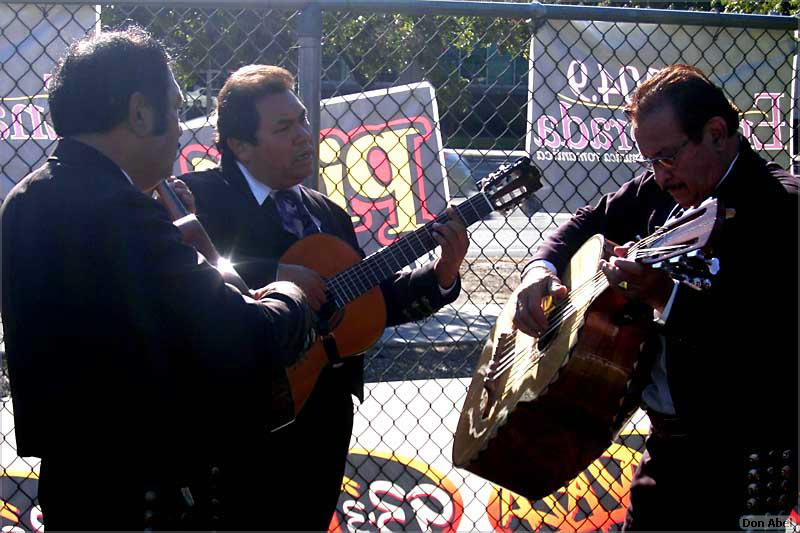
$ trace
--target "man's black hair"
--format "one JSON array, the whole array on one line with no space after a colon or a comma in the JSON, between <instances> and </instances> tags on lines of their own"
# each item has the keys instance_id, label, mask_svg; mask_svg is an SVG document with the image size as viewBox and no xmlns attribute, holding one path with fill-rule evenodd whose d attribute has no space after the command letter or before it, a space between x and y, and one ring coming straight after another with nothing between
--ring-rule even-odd
<instances>
[{"instance_id":1,"label":"man's black hair","mask_svg":"<svg viewBox=\"0 0 800 533\"><path fill-rule=\"evenodd\" d=\"M141 27L132 26L123 30L100 33L88 36L72 44L65 55L58 63L48 84L50 116L57 134L64 137L90 133L104 133L123 122L127 116L130 97L137 92L143 94L156 111L155 135L166 132L167 96L169 85L172 81L169 68L170 58L160 43Z\"/></svg>"}]
</instances>

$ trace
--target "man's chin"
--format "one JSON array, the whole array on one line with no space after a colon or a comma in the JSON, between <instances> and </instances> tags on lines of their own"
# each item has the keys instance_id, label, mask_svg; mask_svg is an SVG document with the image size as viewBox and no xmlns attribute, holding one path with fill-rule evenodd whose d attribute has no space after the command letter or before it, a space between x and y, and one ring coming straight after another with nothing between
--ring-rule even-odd
<instances>
[{"instance_id":1,"label":"man's chin","mask_svg":"<svg viewBox=\"0 0 800 533\"><path fill-rule=\"evenodd\" d=\"M670 194L677 204L679 204L682 208L686 209L694 205L693 201L694 199L693 197L686 188L676 188L669 191Z\"/></svg>"},{"instance_id":2,"label":"man's chin","mask_svg":"<svg viewBox=\"0 0 800 533\"><path fill-rule=\"evenodd\" d=\"M302 165L298 165L295 169L294 173L295 177L298 181L298 183L302 183L305 179L312 175L313 171L313 164L304 164Z\"/></svg>"}]
</instances>

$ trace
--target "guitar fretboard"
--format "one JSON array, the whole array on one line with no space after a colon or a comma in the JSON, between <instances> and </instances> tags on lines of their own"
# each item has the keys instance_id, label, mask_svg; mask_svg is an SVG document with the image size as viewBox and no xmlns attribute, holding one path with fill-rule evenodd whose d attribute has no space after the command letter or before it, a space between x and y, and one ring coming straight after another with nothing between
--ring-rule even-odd
<instances>
[{"instance_id":1,"label":"guitar fretboard","mask_svg":"<svg viewBox=\"0 0 800 533\"><path fill-rule=\"evenodd\" d=\"M328 281L329 298L340 309L393 275L399 270L407 266L420 257L438 246L432 235L432 227L434 223L444 224L451 218L444 212L435 219L384 248L372 254L357 264L339 273ZM466 201L453 208L467 227L494 211L494 207L485 193L481 192L473 196Z\"/></svg>"}]
</instances>

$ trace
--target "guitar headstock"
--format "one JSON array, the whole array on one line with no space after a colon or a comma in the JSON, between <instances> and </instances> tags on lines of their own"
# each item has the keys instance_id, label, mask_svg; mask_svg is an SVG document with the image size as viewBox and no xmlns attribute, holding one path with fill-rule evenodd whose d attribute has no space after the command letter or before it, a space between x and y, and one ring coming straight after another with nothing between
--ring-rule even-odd
<instances>
[{"instance_id":1,"label":"guitar headstock","mask_svg":"<svg viewBox=\"0 0 800 533\"><path fill-rule=\"evenodd\" d=\"M637 261L665 271L674 279L684 282L699 290L709 288L713 277L717 274L720 268L718 259L714 257L711 245L713 237L719 229L724 218L733 216L731 210L724 210L717 199L710 198L697 207L688 209L680 216L670 220L650 236L640 241L632 252L631 257Z\"/></svg>"},{"instance_id":2,"label":"guitar headstock","mask_svg":"<svg viewBox=\"0 0 800 533\"><path fill-rule=\"evenodd\" d=\"M506 211L515 206L541 188L541 171L534 165L529 157L521 157L511 164L504 164L495 171L478 181L477 185L492 205L495 210Z\"/></svg>"}]
</instances>

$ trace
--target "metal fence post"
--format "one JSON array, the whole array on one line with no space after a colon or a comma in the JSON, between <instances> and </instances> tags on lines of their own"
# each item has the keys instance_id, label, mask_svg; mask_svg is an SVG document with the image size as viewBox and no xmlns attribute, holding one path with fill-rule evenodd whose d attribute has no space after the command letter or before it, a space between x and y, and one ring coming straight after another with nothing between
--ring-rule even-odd
<instances>
[{"instance_id":1,"label":"metal fence post","mask_svg":"<svg viewBox=\"0 0 800 533\"><path fill-rule=\"evenodd\" d=\"M322 28L321 9L318 4L312 3L304 8L300 15L298 34L299 55L298 60L298 74L299 92L301 99L307 108L315 151L318 155L320 123L321 77L321 44ZM319 164L318 157L314 157L313 173L306 179L305 185L314 189L318 189L318 180Z\"/></svg>"},{"instance_id":2,"label":"metal fence post","mask_svg":"<svg viewBox=\"0 0 800 533\"><path fill-rule=\"evenodd\" d=\"M795 53L793 59L792 97L794 102L790 110L790 128L789 132L790 140L790 154L792 158L791 172L800 175L800 30L794 32L795 48Z\"/></svg>"}]
</instances>

